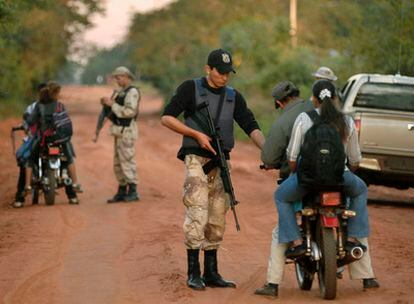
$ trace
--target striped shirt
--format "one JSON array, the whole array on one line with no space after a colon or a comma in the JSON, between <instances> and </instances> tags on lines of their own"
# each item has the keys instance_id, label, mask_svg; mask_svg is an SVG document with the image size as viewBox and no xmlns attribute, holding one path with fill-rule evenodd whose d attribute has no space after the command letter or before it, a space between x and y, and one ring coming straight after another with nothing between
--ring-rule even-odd
<instances>
[{"instance_id":1,"label":"striped shirt","mask_svg":"<svg viewBox=\"0 0 414 304\"><path fill-rule=\"evenodd\" d=\"M287 157L289 161L297 161L300 151L302 145L304 140L305 133L312 127L313 123L312 119L304 112L299 115L295 121L292 131L291 138L287 150ZM358 140L358 136L354 121L351 117L345 115L345 119L348 129L348 135L346 141L344 144L344 149L350 164L352 165L356 165L360 162L361 158L361 154L359 145ZM320 114L320 110L318 107L316 110L318 114Z\"/></svg>"}]
</instances>

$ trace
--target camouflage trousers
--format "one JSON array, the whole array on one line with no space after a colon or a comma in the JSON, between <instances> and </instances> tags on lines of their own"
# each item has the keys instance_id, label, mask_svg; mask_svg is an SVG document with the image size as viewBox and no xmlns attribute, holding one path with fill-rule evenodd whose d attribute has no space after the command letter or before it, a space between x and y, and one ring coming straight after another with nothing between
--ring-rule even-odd
<instances>
[{"instance_id":1,"label":"camouflage trousers","mask_svg":"<svg viewBox=\"0 0 414 304\"><path fill-rule=\"evenodd\" d=\"M120 185L124 185L132 183L137 185L138 179L136 166L135 151L136 134L132 134L134 133L126 129L120 136L115 136L114 145L114 172L117 180Z\"/></svg>"},{"instance_id":2,"label":"camouflage trousers","mask_svg":"<svg viewBox=\"0 0 414 304\"><path fill-rule=\"evenodd\" d=\"M214 168L207 176L203 171L202 166L210 159L190 154L185 157L185 164L186 172L184 186L183 200L185 207L185 219L183 227L185 236L185 244L188 249L197 249L210 250L217 249L222 241L225 229L225 215L229 208L228 196L224 190L219 168Z\"/></svg>"},{"instance_id":3,"label":"camouflage trousers","mask_svg":"<svg viewBox=\"0 0 414 304\"><path fill-rule=\"evenodd\" d=\"M270 255L268 262L267 277L267 282L275 284L281 284L283 279L285 263L285 252L288 247L288 243L279 243L278 238L278 226L277 224L273 231L272 235L272 239ZM373 278L375 277L371 264L371 260L368 243L368 238L359 238L358 240L367 247L367 251L361 259L352 263L348 265L350 278L354 280L356 279Z\"/></svg>"}]
</instances>

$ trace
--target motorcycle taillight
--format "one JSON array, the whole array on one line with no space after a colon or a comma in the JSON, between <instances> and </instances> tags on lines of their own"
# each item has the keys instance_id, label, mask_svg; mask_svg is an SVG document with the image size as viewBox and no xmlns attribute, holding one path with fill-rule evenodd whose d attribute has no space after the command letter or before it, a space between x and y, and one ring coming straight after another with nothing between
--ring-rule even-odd
<instances>
[{"instance_id":1,"label":"motorcycle taillight","mask_svg":"<svg viewBox=\"0 0 414 304\"><path fill-rule=\"evenodd\" d=\"M321 205L324 206L335 206L340 205L341 200L341 196L340 192L322 192L321 195Z\"/></svg>"},{"instance_id":2,"label":"motorcycle taillight","mask_svg":"<svg viewBox=\"0 0 414 304\"><path fill-rule=\"evenodd\" d=\"M60 150L59 147L49 147L48 150L48 154L51 155L58 155L60 154Z\"/></svg>"}]
</instances>

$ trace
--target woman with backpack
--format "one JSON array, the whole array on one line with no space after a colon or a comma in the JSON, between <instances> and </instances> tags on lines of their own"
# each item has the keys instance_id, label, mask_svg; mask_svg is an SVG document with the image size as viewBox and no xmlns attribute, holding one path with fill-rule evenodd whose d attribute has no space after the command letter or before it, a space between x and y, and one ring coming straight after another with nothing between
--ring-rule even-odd
<instances>
[{"instance_id":1,"label":"woman with backpack","mask_svg":"<svg viewBox=\"0 0 414 304\"><path fill-rule=\"evenodd\" d=\"M75 153L70 139L72 134L72 129L70 120L62 103L58 101L60 95L61 87L57 82L49 81L47 86L41 89L39 95L39 100L30 116L26 119L29 125L37 125L38 134L34 144L33 151L26 174L25 189L26 194L31 191L31 186L33 162L37 160L41 146L53 142L58 142L61 144L63 152L67 159L68 167L68 171L72 181L71 189L66 189L70 203L75 204L80 203L75 192L83 192L77 179L76 168L74 162ZM56 128L56 113L63 113L68 127L62 132Z\"/></svg>"},{"instance_id":2,"label":"woman with backpack","mask_svg":"<svg viewBox=\"0 0 414 304\"><path fill-rule=\"evenodd\" d=\"M363 238L367 238L369 234L369 229L367 203L367 187L363 180L357 176L351 171L357 168L361 157L356 127L351 117L344 116L340 111L337 104L336 89L332 82L325 80L319 80L313 84L312 93L312 100L315 106L318 120L319 121L332 127L338 132L349 164L349 168L344 164L345 168L342 175L344 192L351 200L350 209L356 211L356 216L349 219L348 234L348 238L346 246L349 250L356 246L367 247L359 243L358 239ZM306 188L300 182L298 178L297 169L301 170L301 156L299 152L304 144L305 133L314 125L311 113L301 113L297 118L294 125L290 142L287 151L287 156L289 161L289 165L293 173L285 182L280 185L275 194L275 199L279 215L279 243L289 243L290 245L286 252L286 257L296 257L304 254L306 250L306 246L303 242L296 220L295 214L292 203L301 199L306 192ZM329 172L329 167L325 169Z\"/></svg>"}]
</instances>

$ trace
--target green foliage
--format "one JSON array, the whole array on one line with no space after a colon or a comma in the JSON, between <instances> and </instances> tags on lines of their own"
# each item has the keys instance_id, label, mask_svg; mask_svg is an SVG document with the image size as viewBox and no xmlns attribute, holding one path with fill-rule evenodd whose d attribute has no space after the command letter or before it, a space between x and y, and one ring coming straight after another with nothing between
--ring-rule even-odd
<instances>
[{"instance_id":1,"label":"green foliage","mask_svg":"<svg viewBox=\"0 0 414 304\"><path fill-rule=\"evenodd\" d=\"M128 66L132 72L137 69L130 63L128 56L128 47L125 45L119 45L109 50L104 49L97 52L96 56L92 57L88 62L82 74L82 83L87 84L96 84L98 76L104 77L109 74L118 66Z\"/></svg>"},{"instance_id":2,"label":"green foliage","mask_svg":"<svg viewBox=\"0 0 414 304\"><path fill-rule=\"evenodd\" d=\"M100 11L100 0L76 0L72 1L62 0L38 0L34 1L22 0L0 0L0 71L2 76L0 80L0 101L3 105L10 104L12 99L18 103L23 103L23 99L30 103L32 91L38 83L55 78L66 63L72 42L76 39L78 33L90 25L89 19L92 13Z\"/></svg>"}]
</instances>

